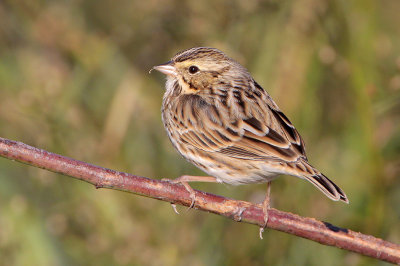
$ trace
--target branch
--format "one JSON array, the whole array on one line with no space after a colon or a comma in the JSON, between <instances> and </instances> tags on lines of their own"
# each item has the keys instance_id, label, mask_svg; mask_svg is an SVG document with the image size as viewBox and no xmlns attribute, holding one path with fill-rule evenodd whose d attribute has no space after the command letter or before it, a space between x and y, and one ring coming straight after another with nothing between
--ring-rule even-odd
<instances>
[{"instance_id":1,"label":"branch","mask_svg":"<svg viewBox=\"0 0 400 266\"><path fill-rule=\"evenodd\" d=\"M156 180L107 169L29 146L23 143L0 138L0 156L30 165L66 175L92 184L99 188L107 188L120 190L180 205L190 206L191 200L189 193L182 185L170 183L166 181ZM303 217L271 208L269 212L269 218L267 227L312 240L325 245L334 246L392 263L400 263L400 246L384 240L352 231L310 218ZM254 204L248 202L230 199L196 190L196 200L194 208L224 216L234 220L262 226L264 218L262 209L260 205Z\"/></svg>"}]
</instances>

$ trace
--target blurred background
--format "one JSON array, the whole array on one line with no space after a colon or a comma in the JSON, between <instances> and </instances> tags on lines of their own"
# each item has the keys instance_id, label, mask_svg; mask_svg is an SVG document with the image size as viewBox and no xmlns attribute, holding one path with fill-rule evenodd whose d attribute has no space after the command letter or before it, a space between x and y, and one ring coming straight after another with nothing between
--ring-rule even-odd
<instances>
[{"instance_id":1,"label":"blurred background","mask_svg":"<svg viewBox=\"0 0 400 266\"><path fill-rule=\"evenodd\" d=\"M342 188L349 197L350 205L331 201L307 182L285 175L272 184L272 207L318 219L398 243L400 238L400 2L396 0L323 1L319 0L276 1L188 1L168 0L126 1L98 0L44 1L2 0L0 4L0 136L25 143L80 160L110 168L152 178L174 178L183 174L200 175L204 174L185 161L173 150L161 122L160 113L165 77L159 73L147 73L152 66L167 61L180 50L197 46L209 46L219 48L248 68L254 77L272 96L298 129L305 140L309 160ZM84 182L0 158L0 265L315 265L384 265L376 260L272 230L266 230L263 241L258 238L258 227L232 221L215 215L178 207L182 215L175 215L170 204L122 192L96 188ZM242 200L262 202L266 188L265 184L234 187L220 184L193 184L194 188Z\"/></svg>"}]
</instances>

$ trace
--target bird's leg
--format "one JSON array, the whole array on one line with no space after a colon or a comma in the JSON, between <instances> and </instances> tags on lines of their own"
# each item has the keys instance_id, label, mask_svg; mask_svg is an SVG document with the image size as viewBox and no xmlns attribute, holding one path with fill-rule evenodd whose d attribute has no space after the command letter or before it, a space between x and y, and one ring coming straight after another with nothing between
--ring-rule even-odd
<instances>
[{"instance_id":1,"label":"bird's leg","mask_svg":"<svg viewBox=\"0 0 400 266\"><path fill-rule=\"evenodd\" d=\"M271 181L268 181L267 184L267 191L266 196L263 202L262 207L264 215L264 224L262 227L261 226L259 231L260 237L260 239L263 239L262 235L267 224L268 220L268 210L270 206L270 195L271 185Z\"/></svg>"},{"instance_id":2,"label":"bird's leg","mask_svg":"<svg viewBox=\"0 0 400 266\"><path fill-rule=\"evenodd\" d=\"M192 201L190 206L189 209L193 207L194 206L196 195L195 197L195 192L188 183L189 182L213 182L218 183L217 179L215 177L207 176L196 176L184 175L172 180L168 179L162 179L163 181L167 181L173 183L181 183L190 194L190 197ZM177 212L175 207L173 211Z\"/></svg>"}]
</instances>

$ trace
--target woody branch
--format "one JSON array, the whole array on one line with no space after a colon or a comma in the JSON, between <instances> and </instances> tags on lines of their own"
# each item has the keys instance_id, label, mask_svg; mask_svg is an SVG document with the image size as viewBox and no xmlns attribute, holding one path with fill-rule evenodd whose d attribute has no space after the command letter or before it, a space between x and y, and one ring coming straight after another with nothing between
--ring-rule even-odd
<instances>
[{"instance_id":1,"label":"woody branch","mask_svg":"<svg viewBox=\"0 0 400 266\"><path fill-rule=\"evenodd\" d=\"M185 206L190 206L191 200L189 193L182 185L170 183L166 181L151 179L100 167L33 147L23 143L0 138L0 156L54 172L66 175L92 184L99 188L107 188L125 191L139 195ZM312 240L325 245L334 246L385 261L395 263L400 263L400 246L395 244L372 236L359 233L310 218L303 217L271 208L269 212L269 218L267 227ZM234 220L261 226L264 222L264 216L261 205L243 201L235 200L195 190L196 198L194 208L224 216Z\"/></svg>"}]
</instances>

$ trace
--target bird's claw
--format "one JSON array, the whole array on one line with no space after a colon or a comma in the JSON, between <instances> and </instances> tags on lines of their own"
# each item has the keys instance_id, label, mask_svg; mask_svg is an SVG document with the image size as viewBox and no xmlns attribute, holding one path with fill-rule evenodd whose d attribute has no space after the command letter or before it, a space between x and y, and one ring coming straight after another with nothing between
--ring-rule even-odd
<instances>
[{"instance_id":1,"label":"bird's claw","mask_svg":"<svg viewBox=\"0 0 400 266\"><path fill-rule=\"evenodd\" d=\"M172 203L171 204L171 205L173 209L176 214L180 214L179 213L177 209L176 204Z\"/></svg>"},{"instance_id":2,"label":"bird's claw","mask_svg":"<svg viewBox=\"0 0 400 266\"><path fill-rule=\"evenodd\" d=\"M170 182L168 183L178 184L178 183L182 184L189 193L190 194L191 202L191 203L188 209L189 210L193 208L195 204L196 196L194 191L187 182L178 180L173 180L166 178L162 178L161 181ZM176 208L176 206L175 204L171 204L173 208L175 213L179 214L179 213Z\"/></svg>"},{"instance_id":3,"label":"bird's claw","mask_svg":"<svg viewBox=\"0 0 400 266\"><path fill-rule=\"evenodd\" d=\"M260 227L259 230L259 236L262 241L263 239L263 237L264 227Z\"/></svg>"},{"instance_id":4,"label":"bird's claw","mask_svg":"<svg viewBox=\"0 0 400 266\"><path fill-rule=\"evenodd\" d=\"M233 218L236 222L240 222L242 219L242 215L244 211L247 208L241 207L239 207L237 211L237 212L234 213Z\"/></svg>"},{"instance_id":5,"label":"bird's claw","mask_svg":"<svg viewBox=\"0 0 400 266\"><path fill-rule=\"evenodd\" d=\"M265 228L266 228L268 221L269 217L268 210L267 208L265 211L264 209L264 222L263 226L260 226L259 233L260 239L263 239L263 235L262 237Z\"/></svg>"},{"instance_id":6,"label":"bird's claw","mask_svg":"<svg viewBox=\"0 0 400 266\"><path fill-rule=\"evenodd\" d=\"M192 200L190 205L188 209L189 210L193 208L195 204L196 197L194 192L187 189L190 194L190 196L191 200Z\"/></svg>"}]
</instances>

